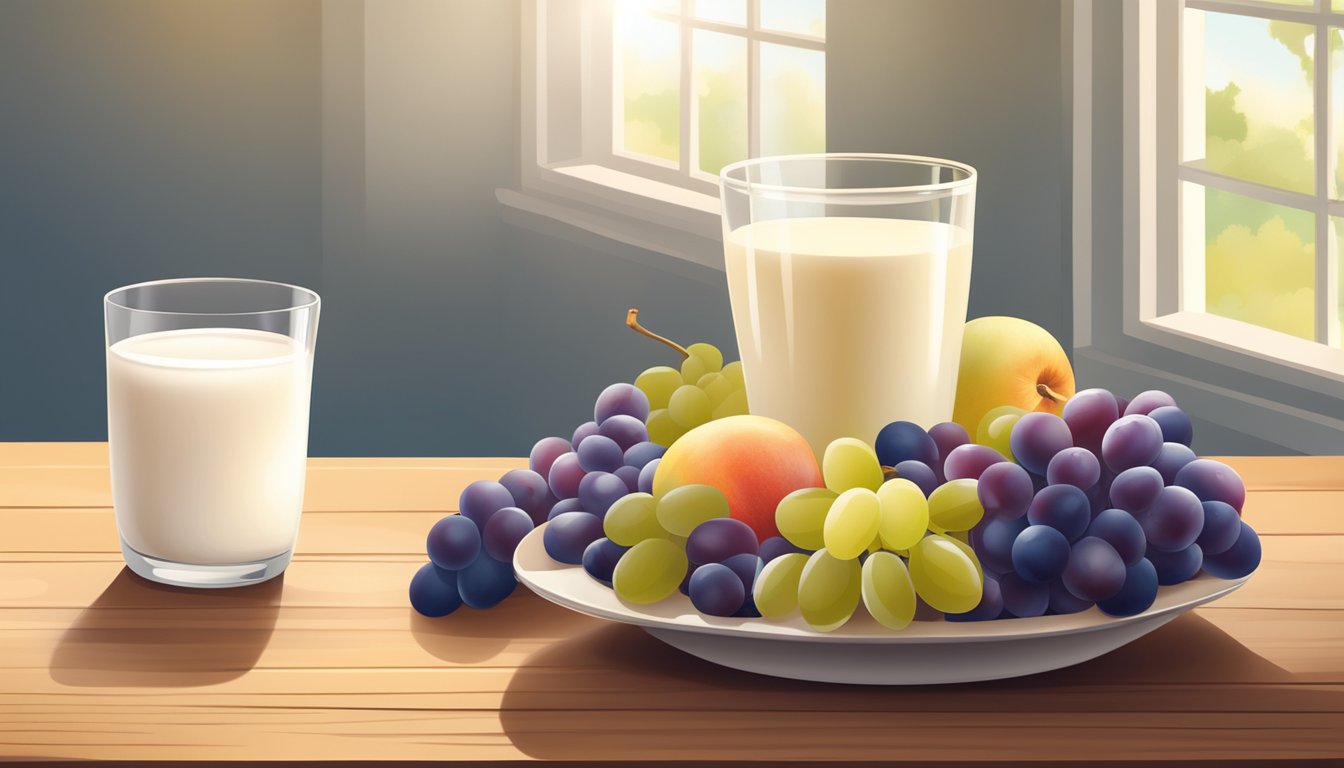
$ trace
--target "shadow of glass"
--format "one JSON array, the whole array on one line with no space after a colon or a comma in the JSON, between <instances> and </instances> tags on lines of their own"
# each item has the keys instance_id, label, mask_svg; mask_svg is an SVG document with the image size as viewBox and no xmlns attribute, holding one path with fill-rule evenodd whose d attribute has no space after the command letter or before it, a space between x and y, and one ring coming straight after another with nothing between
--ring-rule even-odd
<instances>
[{"instance_id":1,"label":"shadow of glass","mask_svg":"<svg viewBox=\"0 0 1344 768\"><path fill-rule=\"evenodd\" d=\"M1028 677L969 684L897 687L836 685L766 677L720 667L667 646L634 626L609 624L538 651L518 668L500 704L503 730L520 750L531 757L575 760L594 756L597 745L673 751L687 738L686 715L712 729L716 712L731 712L734 725L748 742L756 721L768 733L770 720L781 713L810 713L808 722L817 727L847 728L854 713L945 713L953 719L966 711L1020 716L1085 711L1254 711L1265 706L1266 692L1283 699L1273 706L1319 712L1337 704L1339 693L1262 685L1292 681L1294 675L1258 655L1198 614L1186 614L1168 625L1100 658L1071 667ZM682 727L665 733L651 726L631 730L631 720L593 715L595 710L620 713L651 712L650 725L665 716L653 711L676 712ZM1318 696L1329 698L1334 704L1304 699Z\"/></svg>"},{"instance_id":2,"label":"shadow of glass","mask_svg":"<svg viewBox=\"0 0 1344 768\"><path fill-rule=\"evenodd\" d=\"M410 632L420 647L440 660L458 664L479 663L493 659L512 641L563 638L604 624L600 621L559 607L519 587L517 592L499 605L483 611L464 606L445 617L427 618L408 608Z\"/></svg>"},{"instance_id":3,"label":"shadow of glass","mask_svg":"<svg viewBox=\"0 0 1344 768\"><path fill-rule=\"evenodd\" d=\"M64 685L87 687L185 687L211 685L235 679L253 668L271 637L279 613L284 575L250 586L227 589L187 589L145 580L124 567L109 585L60 637L50 662L51 678Z\"/></svg>"}]
</instances>

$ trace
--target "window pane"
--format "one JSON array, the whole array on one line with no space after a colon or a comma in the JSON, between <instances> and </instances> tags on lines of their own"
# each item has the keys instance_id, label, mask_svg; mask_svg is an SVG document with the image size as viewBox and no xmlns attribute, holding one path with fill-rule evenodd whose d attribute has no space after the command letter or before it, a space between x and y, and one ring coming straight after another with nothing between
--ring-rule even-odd
<instances>
[{"instance_id":1,"label":"window pane","mask_svg":"<svg viewBox=\"0 0 1344 768\"><path fill-rule=\"evenodd\" d=\"M680 29L677 23L651 17L632 5L616 4L616 98L621 116L615 148L675 162L680 158Z\"/></svg>"},{"instance_id":2,"label":"window pane","mask_svg":"<svg viewBox=\"0 0 1344 768\"><path fill-rule=\"evenodd\" d=\"M695 0L694 13L696 18L741 26L745 26L747 22L747 13L746 0Z\"/></svg>"},{"instance_id":3,"label":"window pane","mask_svg":"<svg viewBox=\"0 0 1344 768\"><path fill-rule=\"evenodd\" d=\"M760 66L760 154L765 155L816 152L825 151L825 61L823 52L761 42L759 46Z\"/></svg>"},{"instance_id":4,"label":"window pane","mask_svg":"<svg viewBox=\"0 0 1344 768\"><path fill-rule=\"evenodd\" d=\"M825 38L825 0L760 0L759 15L760 28L821 38Z\"/></svg>"},{"instance_id":5,"label":"window pane","mask_svg":"<svg viewBox=\"0 0 1344 768\"><path fill-rule=\"evenodd\" d=\"M1331 340L1334 346L1341 346L1344 342L1344 270L1338 270L1338 284L1337 319L1338 332ZM1331 217L1332 228L1335 234L1336 250L1333 256L1337 265L1340 254L1344 254L1344 218L1338 217Z\"/></svg>"},{"instance_id":6,"label":"window pane","mask_svg":"<svg viewBox=\"0 0 1344 768\"><path fill-rule=\"evenodd\" d=\"M695 29L693 40L694 85L697 110L698 157L695 161L699 170L716 175L723 166L746 158L748 153L747 41L744 37Z\"/></svg>"},{"instance_id":7,"label":"window pane","mask_svg":"<svg viewBox=\"0 0 1344 768\"><path fill-rule=\"evenodd\" d=\"M1185 45L1203 45L1203 56L1187 57L1187 61L1202 62L1205 94L1205 104L1186 104L1187 109L1203 109L1205 117L1205 146L1203 166L1218 173L1308 194L1314 193L1313 64L1314 29L1313 25L1186 9L1188 28L1204 30L1202 40L1192 36L1186 38Z\"/></svg>"},{"instance_id":8,"label":"window pane","mask_svg":"<svg viewBox=\"0 0 1344 768\"><path fill-rule=\"evenodd\" d=\"M1333 123L1330 154L1333 163L1329 176L1334 180L1331 196L1337 199L1344 199L1344 163L1340 163L1340 156L1344 151L1344 49L1344 31L1333 27L1330 31L1330 64L1331 68L1330 95ZM1337 3L1344 3L1344 0L1336 0Z\"/></svg>"},{"instance_id":9,"label":"window pane","mask_svg":"<svg viewBox=\"0 0 1344 768\"><path fill-rule=\"evenodd\" d=\"M1205 202L1205 293L1207 312L1314 340L1314 216L1308 212L1265 202L1208 187Z\"/></svg>"}]
</instances>

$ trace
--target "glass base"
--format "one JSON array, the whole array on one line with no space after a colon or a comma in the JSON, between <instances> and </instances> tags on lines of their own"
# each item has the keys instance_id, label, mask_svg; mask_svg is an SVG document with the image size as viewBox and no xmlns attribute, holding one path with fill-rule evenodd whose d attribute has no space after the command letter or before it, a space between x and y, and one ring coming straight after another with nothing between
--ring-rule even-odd
<instances>
[{"instance_id":1,"label":"glass base","mask_svg":"<svg viewBox=\"0 0 1344 768\"><path fill-rule=\"evenodd\" d=\"M291 559L292 550L261 561L244 563L209 565L181 563L148 556L136 551L121 537L121 548L126 563L134 573L149 580L170 585L198 588L225 588L245 586L264 582L282 573Z\"/></svg>"}]
</instances>

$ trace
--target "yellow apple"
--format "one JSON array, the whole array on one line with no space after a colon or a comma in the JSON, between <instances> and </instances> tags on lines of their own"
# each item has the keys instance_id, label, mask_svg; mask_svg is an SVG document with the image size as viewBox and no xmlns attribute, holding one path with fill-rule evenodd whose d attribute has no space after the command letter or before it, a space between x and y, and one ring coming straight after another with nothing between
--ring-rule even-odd
<instances>
[{"instance_id":1,"label":"yellow apple","mask_svg":"<svg viewBox=\"0 0 1344 768\"><path fill-rule=\"evenodd\" d=\"M1045 329L1021 318L1002 316L990 316L972 320L965 325L954 408L953 419L974 436L982 418L989 410L1002 406L1014 406L1029 411L1060 413L1066 400L1075 393L1075 380L1069 359L1059 342Z\"/></svg>"}]
</instances>

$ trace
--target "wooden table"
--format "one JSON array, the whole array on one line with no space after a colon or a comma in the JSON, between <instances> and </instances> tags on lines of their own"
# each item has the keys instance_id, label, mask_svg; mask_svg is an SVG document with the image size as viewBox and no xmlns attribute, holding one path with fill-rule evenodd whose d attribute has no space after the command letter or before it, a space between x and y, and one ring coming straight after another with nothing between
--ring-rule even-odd
<instances>
[{"instance_id":1,"label":"wooden table","mask_svg":"<svg viewBox=\"0 0 1344 768\"><path fill-rule=\"evenodd\" d=\"M524 760L903 761L1009 762L1190 760L1283 762L1294 758L1344 763L1344 458L1230 458L1252 488L1245 517L1263 534L1265 562L1247 587L1105 657L1076 667L1025 679L945 687L869 688L788 682L718 668L664 646L639 630L582 617L521 593L489 612L462 610L439 621L420 618L407 606L407 582L423 560L423 537L467 483L524 464L517 459L315 459L310 462L306 510L295 559L283 578L245 589L195 592L146 583L122 567L109 495L105 444L0 444L0 758L140 761L520 761Z\"/></svg>"}]
</instances>

